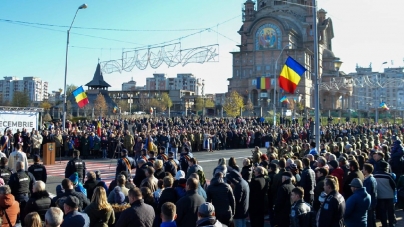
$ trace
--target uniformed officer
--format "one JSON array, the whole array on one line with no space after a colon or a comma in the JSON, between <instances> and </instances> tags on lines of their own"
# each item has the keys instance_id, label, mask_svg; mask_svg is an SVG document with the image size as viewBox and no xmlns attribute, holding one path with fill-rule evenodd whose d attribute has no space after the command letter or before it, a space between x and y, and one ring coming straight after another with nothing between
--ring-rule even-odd
<instances>
[{"instance_id":1,"label":"uniformed officer","mask_svg":"<svg viewBox=\"0 0 404 227\"><path fill-rule=\"evenodd\" d=\"M45 166L39 163L40 162L40 158L39 155L35 155L33 159L34 162L35 163L28 168L28 172L29 172L34 176L36 181L43 181L45 184L47 180L47 172Z\"/></svg>"},{"instance_id":2,"label":"uniformed officer","mask_svg":"<svg viewBox=\"0 0 404 227\"><path fill-rule=\"evenodd\" d=\"M24 164L21 160L16 163L16 173L14 173L10 176L9 185L14 196L16 201L20 202L20 210L23 210L27 201L28 201L30 194L32 191L33 184L35 183L35 179L33 175L27 171L24 170Z\"/></svg>"},{"instance_id":3,"label":"uniformed officer","mask_svg":"<svg viewBox=\"0 0 404 227\"><path fill-rule=\"evenodd\" d=\"M130 177L131 171L131 170L135 168L136 166L135 162L132 158L128 156L128 152L126 149L122 149L121 152L121 157L118 161L116 169L116 176L117 176L123 171L127 172L129 175Z\"/></svg>"},{"instance_id":4,"label":"uniformed officer","mask_svg":"<svg viewBox=\"0 0 404 227\"><path fill-rule=\"evenodd\" d=\"M163 163L167 161L168 160L168 156L165 154L166 148L165 146L160 146L159 149L159 153L157 157L157 159L162 160L163 162Z\"/></svg>"},{"instance_id":5,"label":"uniformed officer","mask_svg":"<svg viewBox=\"0 0 404 227\"><path fill-rule=\"evenodd\" d=\"M13 172L11 168L8 167L8 159L6 157L2 157L0 160L0 178L2 178L3 179L5 184L8 184L10 177Z\"/></svg>"},{"instance_id":6,"label":"uniformed officer","mask_svg":"<svg viewBox=\"0 0 404 227\"><path fill-rule=\"evenodd\" d=\"M84 180L86 169L85 162L79 157L80 155L80 151L78 150L74 150L73 153L73 159L68 162L66 166L65 174L65 178L69 178L74 172L77 172L80 179L82 181Z\"/></svg>"}]
</instances>

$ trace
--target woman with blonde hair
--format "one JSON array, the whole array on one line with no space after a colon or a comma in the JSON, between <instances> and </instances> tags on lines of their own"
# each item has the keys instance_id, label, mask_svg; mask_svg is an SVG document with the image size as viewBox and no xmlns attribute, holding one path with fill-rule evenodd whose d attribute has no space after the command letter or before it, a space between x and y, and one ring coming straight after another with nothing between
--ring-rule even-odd
<instances>
[{"instance_id":1,"label":"woman with blonde hair","mask_svg":"<svg viewBox=\"0 0 404 227\"><path fill-rule=\"evenodd\" d=\"M38 213L36 212L32 212L28 214L27 214L24 219L24 226L33 227L42 227L43 225L40 217Z\"/></svg>"},{"instance_id":2,"label":"woman with blonde hair","mask_svg":"<svg viewBox=\"0 0 404 227\"><path fill-rule=\"evenodd\" d=\"M110 204L108 203L107 198L106 192L104 188L100 186L99 186L95 188L90 205L85 208L84 212L85 214L86 212L89 217L90 221L90 227L107 227L115 223L115 216L112 208Z\"/></svg>"}]
</instances>

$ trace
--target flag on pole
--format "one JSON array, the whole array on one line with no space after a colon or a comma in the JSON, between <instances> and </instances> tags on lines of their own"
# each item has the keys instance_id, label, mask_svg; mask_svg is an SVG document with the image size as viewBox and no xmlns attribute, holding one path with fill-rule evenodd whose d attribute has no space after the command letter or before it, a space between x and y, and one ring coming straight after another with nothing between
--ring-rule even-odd
<instances>
[{"instance_id":1,"label":"flag on pole","mask_svg":"<svg viewBox=\"0 0 404 227\"><path fill-rule=\"evenodd\" d=\"M118 109L118 107L116 105L113 109L113 113L116 113Z\"/></svg>"},{"instance_id":2,"label":"flag on pole","mask_svg":"<svg viewBox=\"0 0 404 227\"><path fill-rule=\"evenodd\" d=\"M100 138L101 136L101 121L98 121L97 126L97 134Z\"/></svg>"},{"instance_id":3,"label":"flag on pole","mask_svg":"<svg viewBox=\"0 0 404 227\"><path fill-rule=\"evenodd\" d=\"M150 114L153 114L153 109L154 108L150 107Z\"/></svg>"},{"instance_id":4,"label":"flag on pole","mask_svg":"<svg viewBox=\"0 0 404 227\"><path fill-rule=\"evenodd\" d=\"M77 88L77 89L72 92L79 107L80 108L82 108L88 104L89 104L89 102L86 94L82 86L81 86Z\"/></svg>"},{"instance_id":5,"label":"flag on pole","mask_svg":"<svg viewBox=\"0 0 404 227\"><path fill-rule=\"evenodd\" d=\"M388 106L384 103L386 102L381 102L379 106L381 108L384 110L389 110Z\"/></svg>"},{"instance_id":6,"label":"flag on pole","mask_svg":"<svg viewBox=\"0 0 404 227\"><path fill-rule=\"evenodd\" d=\"M299 82L301 78L301 77L307 69L298 63L297 61L290 57L288 57L282 70L280 74L278 82L280 87L287 92L292 93L294 93Z\"/></svg>"},{"instance_id":7,"label":"flag on pole","mask_svg":"<svg viewBox=\"0 0 404 227\"><path fill-rule=\"evenodd\" d=\"M287 97L285 96L283 96L280 100L281 103L290 103Z\"/></svg>"},{"instance_id":8,"label":"flag on pole","mask_svg":"<svg viewBox=\"0 0 404 227\"><path fill-rule=\"evenodd\" d=\"M259 89L268 89L266 90L270 89L270 78L266 77L257 77L256 80L256 88Z\"/></svg>"}]
</instances>

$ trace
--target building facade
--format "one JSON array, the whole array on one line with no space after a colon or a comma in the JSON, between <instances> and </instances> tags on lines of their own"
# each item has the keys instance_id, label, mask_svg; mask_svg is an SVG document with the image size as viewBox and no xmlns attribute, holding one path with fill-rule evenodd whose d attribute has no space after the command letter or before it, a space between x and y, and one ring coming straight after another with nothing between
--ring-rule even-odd
<instances>
[{"instance_id":1,"label":"building facade","mask_svg":"<svg viewBox=\"0 0 404 227\"><path fill-rule=\"evenodd\" d=\"M1 102L12 102L13 98L15 92L23 92L27 94L32 102L39 102L48 99L48 82L44 81L37 77L25 77L21 80L16 77L4 77L4 79L0 81L0 93L2 98Z\"/></svg>"},{"instance_id":2,"label":"building facade","mask_svg":"<svg viewBox=\"0 0 404 227\"><path fill-rule=\"evenodd\" d=\"M196 78L193 74L188 73L182 74L177 74L177 77L173 78L169 78L164 74L160 74L156 73L152 75L154 77L146 78L146 90L185 90L190 91L198 95L201 95L202 85L202 81L200 78Z\"/></svg>"},{"instance_id":3,"label":"building facade","mask_svg":"<svg viewBox=\"0 0 404 227\"><path fill-rule=\"evenodd\" d=\"M385 102L388 107L392 110L404 110L404 88L401 82L404 78L404 68L399 67L397 68L385 68L383 73L373 72L371 67L365 68L357 67L355 72L348 75L356 79L357 86L354 86L353 93L353 99L351 108L360 111L374 111L377 107L378 109L381 102Z\"/></svg>"},{"instance_id":4,"label":"building facade","mask_svg":"<svg viewBox=\"0 0 404 227\"><path fill-rule=\"evenodd\" d=\"M229 80L228 92L236 91L244 97L246 102L249 98L255 107L263 106L272 107L274 101L276 105L281 106L279 99L285 95L293 102L298 99L305 107L314 107L313 87L314 79L312 74L314 67L314 55L313 16L309 1L298 0L293 1L261 0L257 1L247 0L244 4L242 25L238 32L241 37L241 43L238 51L232 52L233 57L232 76ZM332 40L334 36L332 20L327 16L327 12L322 9L317 12L319 49L319 75L324 81L337 75L338 70L333 63L340 58L335 57L332 51ZM295 94L284 94L279 87L274 75L279 75L288 56L292 57L308 70L302 75ZM259 77L270 77L270 89L257 89L255 80ZM328 90L320 92L320 109L326 109L332 106L330 98L325 95ZM276 100L274 100L274 88L276 89ZM288 1L301 4L287 4Z\"/></svg>"},{"instance_id":5,"label":"building facade","mask_svg":"<svg viewBox=\"0 0 404 227\"><path fill-rule=\"evenodd\" d=\"M125 83L122 83L122 91L132 91L136 90L136 81L133 80L133 76L131 79L132 80Z\"/></svg>"}]
</instances>

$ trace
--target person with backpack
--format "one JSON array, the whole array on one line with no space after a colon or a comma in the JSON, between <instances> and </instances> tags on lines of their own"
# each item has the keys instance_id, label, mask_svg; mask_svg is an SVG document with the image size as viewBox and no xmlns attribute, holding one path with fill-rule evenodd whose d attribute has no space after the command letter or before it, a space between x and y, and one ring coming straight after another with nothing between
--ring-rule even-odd
<instances>
[{"instance_id":1,"label":"person with backpack","mask_svg":"<svg viewBox=\"0 0 404 227\"><path fill-rule=\"evenodd\" d=\"M2 178L3 179L5 184L8 184L10 177L13 172L8 166L8 159L6 157L2 157L0 160L0 178Z\"/></svg>"}]
</instances>

